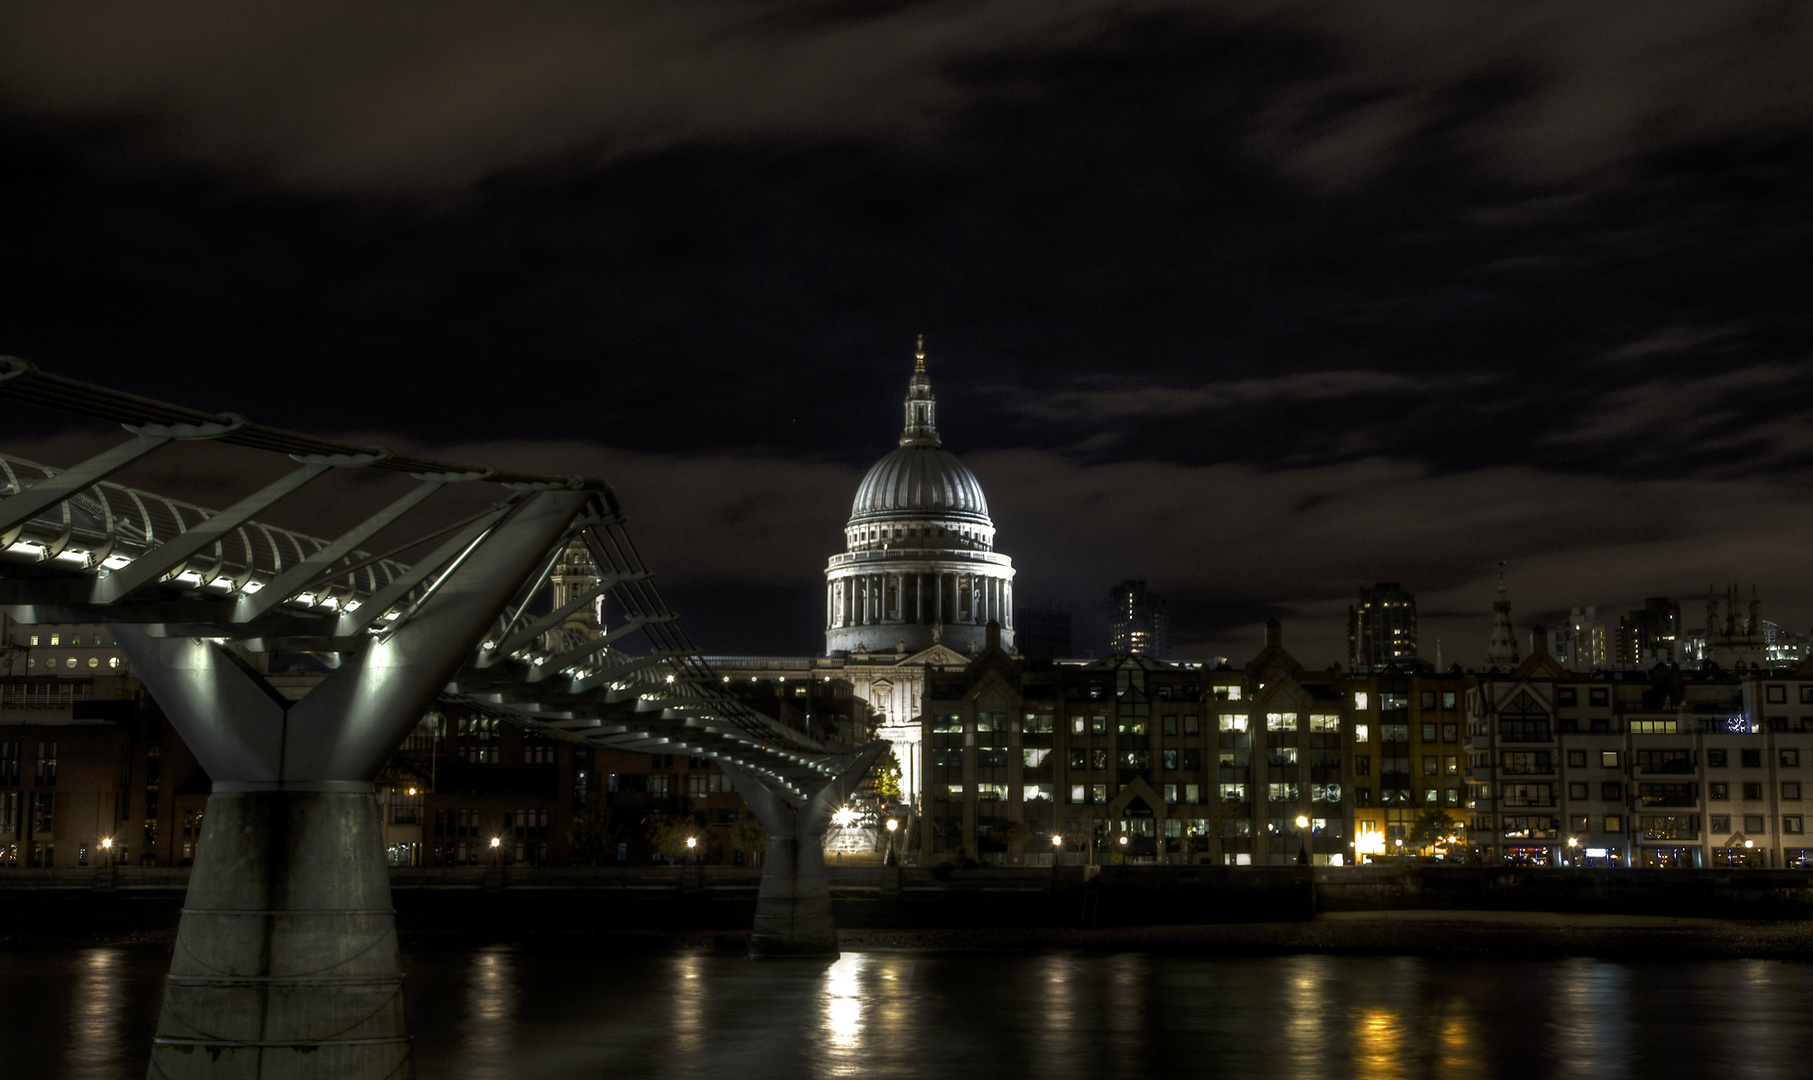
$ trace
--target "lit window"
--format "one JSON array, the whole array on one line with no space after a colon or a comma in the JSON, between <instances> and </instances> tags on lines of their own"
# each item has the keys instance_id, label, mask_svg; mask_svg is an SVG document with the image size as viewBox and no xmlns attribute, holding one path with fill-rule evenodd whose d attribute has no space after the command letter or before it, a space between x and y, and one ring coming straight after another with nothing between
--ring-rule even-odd
<instances>
[{"instance_id":1,"label":"lit window","mask_svg":"<svg viewBox=\"0 0 1813 1080\"><path fill-rule=\"evenodd\" d=\"M1354 692L1354 708L1358 710L1364 710L1368 708L1368 694L1365 692Z\"/></svg>"}]
</instances>

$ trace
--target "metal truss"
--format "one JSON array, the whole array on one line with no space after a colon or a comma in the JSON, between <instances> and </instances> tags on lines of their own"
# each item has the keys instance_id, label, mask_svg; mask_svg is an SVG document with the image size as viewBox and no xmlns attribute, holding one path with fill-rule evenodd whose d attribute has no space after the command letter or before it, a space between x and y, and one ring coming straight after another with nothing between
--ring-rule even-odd
<instances>
[{"instance_id":1,"label":"metal truss","mask_svg":"<svg viewBox=\"0 0 1813 1080\"><path fill-rule=\"evenodd\" d=\"M165 690L176 695L225 676L233 650L307 652L320 656L348 688L323 705L358 713L378 676L342 673L343 666L382 668L386 649L433 669L432 692L557 736L635 752L678 752L712 758L755 777L789 801L804 805L848 767L856 748L829 745L757 711L726 692L663 598L628 532L614 492L596 477L539 475L411 457L259 425L237 415L200 412L53 375L15 358L0 358L0 396L124 426L130 438L82 463L60 469L0 453L0 605L25 622L101 622L112 626L137 665L191 673ZM285 476L218 512L115 483L107 478L177 441L224 444L288 457L296 466ZM392 502L337 538L319 538L263 524L257 516L332 470L371 470L415 481ZM380 551L366 550L387 529L407 527L412 513L444 487L485 484L496 500L464 519L419 530ZM600 574L596 588L555 611L545 600L548 578L569 542L581 541ZM622 617L595 639L552 652L549 631L600 595L610 598ZM452 662L421 658L429 634L460 637ZM363 751L319 768L365 774L378 768ZM205 714L219 703L196 698L188 710ZM633 635L646 647L639 654L623 647Z\"/></svg>"}]
</instances>

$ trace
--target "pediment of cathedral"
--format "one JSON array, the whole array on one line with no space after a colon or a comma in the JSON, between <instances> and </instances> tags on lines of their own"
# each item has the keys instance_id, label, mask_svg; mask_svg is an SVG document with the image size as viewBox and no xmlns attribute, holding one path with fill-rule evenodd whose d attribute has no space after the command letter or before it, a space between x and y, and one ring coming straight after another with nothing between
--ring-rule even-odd
<instances>
[{"instance_id":1,"label":"pediment of cathedral","mask_svg":"<svg viewBox=\"0 0 1813 1080\"><path fill-rule=\"evenodd\" d=\"M943 667L966 667L972 658L941 644L935 644L898 662L902 665L914 665L925 664Z\"/></svg>"}]
</instances>

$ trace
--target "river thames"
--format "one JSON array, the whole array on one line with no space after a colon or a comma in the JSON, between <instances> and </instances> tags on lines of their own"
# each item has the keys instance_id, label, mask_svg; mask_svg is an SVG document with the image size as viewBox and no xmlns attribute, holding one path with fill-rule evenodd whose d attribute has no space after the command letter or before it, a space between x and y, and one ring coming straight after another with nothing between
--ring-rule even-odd
<instances>
[{"instance_id":1,"label":"river thames","mask_svg":"<svg viewBox=\"0 0 1813 1080\"><path fill-rule=\"evenodd\" d=\"M431 1080L862 1077L866 1080L932 1077L1141 1078L1187 1076L1393 1080L1429 1077L1806 1077L1813 1057L1813 966L1760 959L1672 963L1310 955L1228 958L1062 952L1000 955L848 951L837 963L751 962L731 952L698 950L596 955L547 948L488 946L414 949L404 955L418 1075ZM11 1077L105 1080L143 1076L167 953L162 944L0 953L0 1074Z\"/></svg>"}]
</instances>

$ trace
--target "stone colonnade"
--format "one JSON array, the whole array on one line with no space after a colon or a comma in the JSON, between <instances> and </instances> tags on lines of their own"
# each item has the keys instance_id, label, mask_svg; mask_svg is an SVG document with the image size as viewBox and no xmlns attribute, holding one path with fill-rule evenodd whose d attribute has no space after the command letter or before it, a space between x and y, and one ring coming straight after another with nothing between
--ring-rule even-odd
<instances>
[{"instance_id":1,"label":"stone colonnade","mask_svg":"<svg viewBox=\"0 0 1813 1080\"><path fill-rule=\"evenodd\" d=\"M1013 603L1011 580L982 573L953 571L923 572L877 572L837 575L827 582L827 629L851 626L899 624L930 625L936 623L960 625L985 625L992 620L1011 632Z\"/></svg>"}]
</instances>

